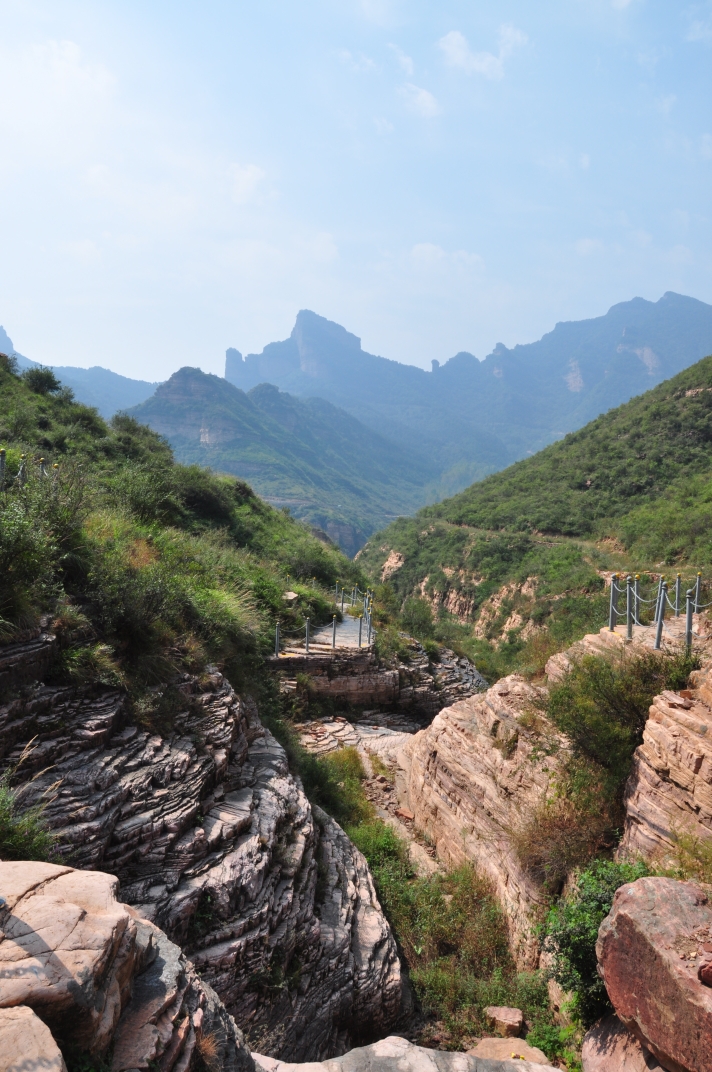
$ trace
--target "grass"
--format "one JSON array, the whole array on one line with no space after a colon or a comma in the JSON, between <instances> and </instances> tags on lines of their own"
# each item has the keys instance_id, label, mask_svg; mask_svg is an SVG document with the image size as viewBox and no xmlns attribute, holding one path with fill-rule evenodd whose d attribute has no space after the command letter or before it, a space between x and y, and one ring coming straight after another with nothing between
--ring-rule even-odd
<instances>
[{"instance_id":1,"label":"grass","mask_svg":"<svg viewBox=\"0 0 712 1072\"><path fill-rule=\"evenodd\" d=\"M17 765L6 769L0 776L0 860L29 860L52 861L55 855L56 839L44 822L43 815L46 803L23 809L22 802L23 786L12 785L22 758ZM30 752L26 749L23 757Z\"/></svg>"}]
</instances>

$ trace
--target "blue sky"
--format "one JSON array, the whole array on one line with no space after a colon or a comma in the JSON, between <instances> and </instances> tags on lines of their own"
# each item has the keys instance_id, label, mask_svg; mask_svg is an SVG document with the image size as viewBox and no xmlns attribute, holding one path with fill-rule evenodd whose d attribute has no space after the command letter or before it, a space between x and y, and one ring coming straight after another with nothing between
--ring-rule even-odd
<instances>
[{"instance_id":1,"label":"blue sky","mask_svg":"<svg viewBox=\"0 0 712 1072\"><path fill-rule=\"evenodd\" d=\"M0 0L0 320L22 353L47 363L108 366L131 376L159 380L184 363L221 373L227 345L248 352L289 334L298 308L310 308L358 333L369 351L426 367L465 348L483 358L500 339L507 345L534 340L559 321L600 315L612 304L639 295L655 300L670 288L712 303L712 3L675 4L658 0L480 0L330 0L46 2Z\"/></svg>"}]
</instances>

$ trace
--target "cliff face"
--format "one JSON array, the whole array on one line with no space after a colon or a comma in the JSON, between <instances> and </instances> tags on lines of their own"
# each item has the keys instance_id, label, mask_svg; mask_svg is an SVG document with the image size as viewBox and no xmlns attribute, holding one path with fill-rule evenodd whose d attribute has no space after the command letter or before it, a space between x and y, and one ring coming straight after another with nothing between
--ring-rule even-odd
<instances>
[{"instance_id":1,"label":"cliff face","mask_svg":"<svg viewBox=\"0 0 712 1072\"><path fill-rule=\"evenodd\" d=\"M43 771L25 792L29 804L51 791L45 817L70 850L69 862L82 868L102 868L119 877L122 897L179 943L259 1048L289 1060L319 1059L343 1052L354 1039L373 1037L390 1027L400 1008L400 969L393 936L378 903L365 860L329 816L314 813L299 784L290 775L284 750L261 725L254 706L241 700L217 671L200 685L186 676L179 689L182 710L172 717L170 734L130 724L123 694L106 690L94 693L39 687L29 697L0 707L0 755L5 763L16 762L26 743L34 738L33 751L23 767L28 776Z\"/></svg>"},{"instance_id":2,"label":"cliff face","mask_svg":"<svg viewBox=\"0 0 712 1072\"><path fill-rule=\"evenodd\" d=\"M665 857L671 852L676 835L686 833L704 839L712 839L712 675L712 666L692 674L693 689L682 694L666 692L655 698L640 746L635 753L633 770L626 791L626 820L621 850L624 854Z\"/></svg>"},{"instance_id":3,"label":"cliff face","mask_svg":"<svg viewBox=\"0 0 712 1072\"><path fill-rule=\"evenodd\" d=\"M514 955L522 968L535 966L538 954L531 923L545 903L543 892L520 865L513 848L512 833L546 794L555 760L536 750L540 735L531 728L531 715L544 691L511 674L486 691L441 710L430 726L409 739L398 755L397 787L400 799L414 815L416 825L435 841L439 859L453 866L472 860L491 880L506 913Z\"/></svg>"}]
</instances>

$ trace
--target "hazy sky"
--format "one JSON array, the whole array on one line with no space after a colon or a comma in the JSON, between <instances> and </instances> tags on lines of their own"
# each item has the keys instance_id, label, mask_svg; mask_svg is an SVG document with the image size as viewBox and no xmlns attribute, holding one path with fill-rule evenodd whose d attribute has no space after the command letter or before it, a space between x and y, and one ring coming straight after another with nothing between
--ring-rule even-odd
<instances>
[{"instance_id":1,"label":"hazy sky","mask_svg":"<svg viewBox=\"0 0 712 1072\"><path fill-rule=\"evenodd\" d=\"M289 334L298 308L308 307L357 333L369 351L423 366L466 348L483 358L499 339L508 345L535 339L559 321L603 314L611 304L639 295L656 300L669 288L712 303L712 4L646 0L253 0L0 1L0 320L22 354L54 364L102 364L129 375L159 380L184 363L221 373L227 345L248 352Z\"/></svg>"}]
</instances>

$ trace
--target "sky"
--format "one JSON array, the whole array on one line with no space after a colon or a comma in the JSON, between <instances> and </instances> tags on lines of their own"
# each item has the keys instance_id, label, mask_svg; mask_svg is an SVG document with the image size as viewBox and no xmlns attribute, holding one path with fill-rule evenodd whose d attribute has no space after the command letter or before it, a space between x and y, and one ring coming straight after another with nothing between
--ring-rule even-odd
<instances>
[{"instance_id":1,"label":"sky","mask_svg":"<svg viewBox=\"0 0 712 1072\"><path fill-rule=\"evenodd\" d=\"M20 353L47 364L103 365L133 377L158 381L186 363L222 375L226 347L252 352L289 335L299 308L309 308L360 335L364 350L425 367L465 349L482 358L500 341L509 346L537 339L558 321L602 315L613 304L639 295L654 301L669 289L712 303L712 3L662 0L288 0L119 0L0 0L0 320Z\"/></svg>"}]
</instances>

